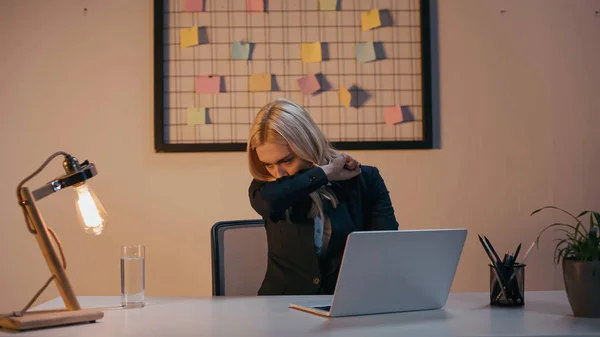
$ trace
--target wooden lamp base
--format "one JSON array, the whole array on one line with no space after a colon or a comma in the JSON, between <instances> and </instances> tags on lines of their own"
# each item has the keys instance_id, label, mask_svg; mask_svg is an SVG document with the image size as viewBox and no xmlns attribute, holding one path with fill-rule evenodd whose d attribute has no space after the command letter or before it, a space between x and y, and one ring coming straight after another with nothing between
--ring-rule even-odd
<instances>
[{"instance_id":1,"label":"wooden lamp base","mask_svg":"<svg viewBox=\"0 0 600 337\"><path fill-rule=\"evenodd\" d=\"M0 317L0 326L4 328L15 330L23 330L43 328L82 323L91 323L104 317L104 313L101 311L84 309L78 310L71 310L62 309L58 310L30 311L21 316Z\"/></svg>"}]
</instances>

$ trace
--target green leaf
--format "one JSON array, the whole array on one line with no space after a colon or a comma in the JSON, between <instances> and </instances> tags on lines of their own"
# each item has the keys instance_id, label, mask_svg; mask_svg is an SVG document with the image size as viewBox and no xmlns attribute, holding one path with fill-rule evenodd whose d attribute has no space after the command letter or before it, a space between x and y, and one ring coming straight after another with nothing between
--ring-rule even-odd
<instances>
[{"instance_id":1,"label":"green leaf","mask_svg":"<svg viewBox=\"0 0 600 337\"><path fill-rule=\"evenodd\" d=\"M568 224L559 223L555 223L550 225L549 225L542 230L539 234L536 240L536 242L539 242L539 239L541 236L547 229L558 226L562 226L573 229L575 233L574 234L575 239L576 237L577 232L578 233L583 236L587 235L587 233L581 233L578 228L572 225Z\"/></svg>"},{"instance_id":2,"label":"green leaf","mask_svg":"<svg viewBox=\"0 0 600 337\"><path fill-rule=\"evenodd\" d=\"M558 228L553 230L553 231L558 232L564 232L567 237L571 240L575 241L577 240L574 234L568 231L563 228Z\"/></svg>"},{"instance_id":3,"label":"green leaf","mask_svg":"<svg viewBox=\"0 0 600 337\"><path fill-rule=\"evenodd\" d=\"M584 227L580 224L582 223L578 223L575 227L576 227L576 232L575 237L577 237L577 235L576 235L580 228L582 228ZM584 236L583 234L582 236Z\"/></svg>"},{"instance_id":4,"label":"green leaf","mask_svg":"<svg viewBox=\"0 0 600 337\"><path fill-rule=\"evenodd\" d=\"M577 215L577 218L579 218L584 215L591 212L592 211L586 210L583 211Z\"/></svg>"},{"instance_id":5,"label":"green leaf","mask_svg":"<svg viewBox=\"0 0 600 337\"><path fill-rule=\"evenodd\" d=\"M545 209L555 209L563 212L567 214L577 222L576 228L574 228L576 232L576 233L581 234L580 230L578 229L583 228L580 220L572 214L565 210L561 208L554 206L545 206L536 210L531 213L531 216ZM579 214L580 217L582 214L586 214L587 210ZM584 233L587 234L587 232L584 227ZM577 236L575 233L575 237Z\"/></svg>"},{"instance_id":6,"label":"green leaf","mask_svg":"<svg viewBox=\"0 0 600 337\"><path fill-rule=\"evenodd\" d=\"M574 253L574 252L571 246L566 246L564 250L562 256L563 254L563 260L566 257L572 257Z\"/></svg>"},{"instance_id":7,"label":"green leaf","mask_svg":"<svg viewBox=\"0 0 600 337\"><path fill-rule=\"evenodd\" d=\"M578 219L585 215L589 213L590 215L590 223L589 227L590 229L594 227L594 226L598 226L600 223L600 215L598 212L587 210L583 210L577 217Z\"/></svg>"},{"instance_id":8,"label":"green leaf","mask_svg":"<svg viewBox=\"0 0 600 337\"><path fill-rule=\"evenodd\" d=\"M567 214L579 223L581 223L580 222L577 217L573 216L572 214L565 210L561 208L554 206L545 206L543 207L538 209L532 212L530 216L531 216L539 212L544 209L554 209L559 210Z\"/></svg>"},{"instance_id":9,"label":"green leaf","mask_svg":"<svg viewBox=\"0 0 600 337\"><path fill-rule=\"evenodd\" d=\"M570 239L566 239L557 238L553 239L553 241L557 241L558 243L555 245L560 245L564 243L570 244L569 243Z\"/></svg>"},{"instance_id":10,"label":"green leaf","mask_svg":"<svg viewBox=\"0 0 600 337\"><path fill-rule=\"evenodd\" d=\"M574 225L563 223L554 223L544 228L539 234L535 242L539 249L540 239L544 232L550 228L554 228L554 231L564 233L564 237L552 240L557 243L554 250L554 260L556 264L560 263L561 259L571 259L583 261L600 261L600 238L597 233L600 232L600 213L595 211L585 210L579 213L576 217L563 209L553 206L545 206L534 211L530 214L533 215L544 209L555 209L563 212L568 215L576 221ZM584 225L580 219L589 213L589 227Z\"/></svg>"},{"instance_id":11,"label":"green leaf","mask_svg":"<svg viewBox=\"0 0 600 337\"><path fill-rule=\"evenodd\" d=\"M600 225L600 213L596 212L592 212L593 215L595 219L595 225L598 226Z\"/></svg>"},{"instance_id":12,"label":"green leaf","mask_svg":"<svg viewBox=\"0 0 600 337\"><path fill-rule=\"evenodd\" d=\"M559 264L562 256L563 259L565 254L564 252L567 251L568 247L565 247L558 249L558 245L556 250L555 248L555 253L554 260L556 264Z\"/></svg>"}]
</instances>

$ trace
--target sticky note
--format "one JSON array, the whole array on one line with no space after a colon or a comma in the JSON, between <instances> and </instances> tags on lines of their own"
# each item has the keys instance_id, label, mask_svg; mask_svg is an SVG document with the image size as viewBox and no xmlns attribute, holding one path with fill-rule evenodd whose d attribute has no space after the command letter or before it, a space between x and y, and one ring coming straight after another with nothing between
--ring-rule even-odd
<instances>
[{"instance_id":1,"label":"sticky note","mask_svg":"<svg viewBox=\"0 0 600 337\"><path fill-rule=\"evenodd\" d=\"M343 86L341 86L339 92L339 97L340 103L346 107L350 107L351 99L351 93Z\"/></svg>"},{"instance_id":2,"label":"sticky note","mask_svg":"<svg viewBox=\"0 0 600 337\"><path fill-rule=\"evenodd\" d=\"M199 28L198 26L194 26L192 27L184 28L180 29L180 42L181 48L185 48L193 46L198 44L199 42Z\"/></svg>"},{"instance_id":3,"label":"sticky note","mask_svg":"<svg viewBox=\"0 0 600 337\"><path fill-rule=\"evenodd\" d=\"M376 55L375 51L374 44L373 42L367 42L365 43L358 43L356 46L356 54L357 60L359 63L363 63L371 61L376 60Z\"/></svg>"},{"instance_id":4,"label":"sticky note","mask_svg":"<svg viewBox=\"0 0 600 337\"><path fill-rule=\"evenodd\" d=\"M220 76L198 76L196 79L196 93L216 94L220 92Z\"/></svg>"},{"instance_id":5,"label":"sticky note","mask_svg":"<svg viewBox=\"0 0 600 337\"><path fill-rule=\"evenodd\" d=\"M373 9L369 11L361 13L361 22L362 30L365 31L381 26L381 22L379 13L379 9Z\"/></svg>"},{"instance_id":6,"label":"sticky note","mask_svg":"<svg viewBox=\"0 0 600 337\"><path fill-rule=\"evenodd\" d=\"M397 106L387 107L384 110L384 118L385 124L389 125L393 125L399 123L403 121L403 115L400 106L396 105Z\"/></svg>"},{"instance_id":7,"label":"sticky note","mask_svg":"<svg viewBox=\"0 0 600 337\"><path fill-rule=\"evenodd\" d=\"M184 11L193 12L203 12L204 10L204 1L206 0L183 0L184 2Z\"/></svg>"},{"instance_id":8,"label":"sticky note","mask_svg":"<svg viewBox=\"0 0 600 337\"><path fill-rule=\"evenodd\" d=\"M202 107L189 107L187 110L187 125L199 125L206 124L206 108Z\"/></svg>"},{"instance_id":9,"label":"sticky note","mask_svg":"<svg viewBox=\"0 0 600 337\"><path fill-rule=\"evenodd\" d=\"M311 95L316 92L320 89L320 84L318 80L314 74L311 74L304 77L298 79L297 82L299 86L301 91L306 95Z\"/></svg>"},{"instance_id":10,"label":"sticky note","mask_svg":"<svg viewBox=\"0 0 600 337\"><path fill-rule=\"evenodd\" d=\"M336 11L337 7L337 0L319 0L319 9L322 11Z\"/></svg>"},{"instance_id":11,"label":"sticky note","mask_svg":"<svg viewBox=\"0 0 600 337\"><path fill-rule=\"evenodd\" d=\"M264 0L246 0L246 8L247 12L264 12Z\"/></svg>"},{"instance_id":12,"label":"sticky note","mask_svg":"<svg viewBox=\"0 0 600 337\"><path fill-rule=\"evenodd\" d=\"M304 63L313 63L322 61L322 56L321 43L319 42L312 43L301 43L301 58Z\"/></svg>"},{"instance_id":13,"label":"sticky note","mask_svg":"<svg viewBox=\"0 0 600 337\"><path fill-rule=\"evenodd\" d=\"M235 41L237 42L233 42L231 51L232 53L232 59L242 60L246 60L249 58L250 48L250 43L240 42Z\"/></svg>"},{"instance_id":14,"label":"sticky note","mask_svg":"<svg viewBox=\"0 0 600 337\"><path fill-rule=\"evenodd\" d=\"M254 92L267 91L271 91L271 74L269 73L264 74L260 73L262 74L253 74L250 76L249 83L249 91Z\"/></svg>"}]
</instances>

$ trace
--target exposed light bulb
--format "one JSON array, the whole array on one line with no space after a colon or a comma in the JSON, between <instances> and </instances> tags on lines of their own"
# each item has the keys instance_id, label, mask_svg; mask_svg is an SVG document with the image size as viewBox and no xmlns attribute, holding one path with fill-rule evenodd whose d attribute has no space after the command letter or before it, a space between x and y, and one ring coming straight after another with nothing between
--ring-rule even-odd
<instances>
[{"instance_id":1,"label":"exposed light bulb","mask_svg":"<svg viewBox=\"0 0 600 337\"><path fill-rule=\"evenodd\" d=\"M102 233L106 226L107 222L107 214L103 206L98 199L95 194L88 185L84 183L82 185L75 187L77 194L77 199L76 204L78 212L78 217L80 224L86 233L90 234L99 235Z\"/></svg>"}]
</instances>

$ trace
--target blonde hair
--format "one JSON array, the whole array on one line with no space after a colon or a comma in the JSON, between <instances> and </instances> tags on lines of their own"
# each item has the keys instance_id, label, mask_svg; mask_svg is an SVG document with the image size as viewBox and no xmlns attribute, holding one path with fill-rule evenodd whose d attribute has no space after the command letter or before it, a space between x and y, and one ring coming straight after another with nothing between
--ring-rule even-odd
<instances>
[{"instance_id":1,"label":"blonde hair","mask_svg":"<svg viewBox=\"0 0 600 337\"><path fill-rule=\"evenodd\" d=\"M287 99L280 98L262 107L255 117L250 130L247 146L247 150L250 174L256 179L263 181L274 181L275 179L260 161L256 152L257 147L266 143L271 143L287 145L296 156L315 165L319 166L327 164L337 156L338 152L333 148L317 125L307 112L297 104ZM329 199L335 208L338 202L333 191L327 186L322 186L309 194L312 201L312 207L307 216L313 218L320 214L323 218L323 199ZM289 221L289 209L285 212Z\"/></svg>"}]
</instances>

